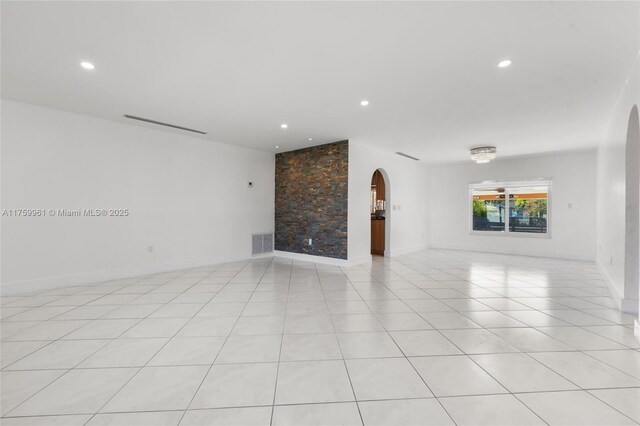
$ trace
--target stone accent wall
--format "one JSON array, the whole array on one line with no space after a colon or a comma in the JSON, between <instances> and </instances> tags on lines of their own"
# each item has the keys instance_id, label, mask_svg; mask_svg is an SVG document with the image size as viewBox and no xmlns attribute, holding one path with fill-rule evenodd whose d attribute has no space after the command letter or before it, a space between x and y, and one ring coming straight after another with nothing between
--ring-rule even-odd
<instances>
[{"instance_id":1,"label":"stone accent wall","mask_svg":"<svg viewBox=\"0 0 640 426\"><path fill-rule=\"evenodd\" d=\"M275 250L342 259L347 259L348 170L348 140L334 143L276 154L275 191ZM312 238L312 245L308 245L308 238Z\"/></svg>"}]
</instances>

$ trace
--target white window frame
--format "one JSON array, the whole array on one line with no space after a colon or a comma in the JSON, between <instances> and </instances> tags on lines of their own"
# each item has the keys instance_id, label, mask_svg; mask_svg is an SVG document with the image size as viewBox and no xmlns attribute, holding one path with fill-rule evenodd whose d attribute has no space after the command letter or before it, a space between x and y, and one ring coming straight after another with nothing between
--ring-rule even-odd
<instances>
[{"instance_id":1,"label":"white window frame","mask_svg":"<svg viewBox=\"0 0 640 426\"><path fill-rule=\"evenodd\" d=\"M524 238L538 238L551 239L552 213L552 180L548 178L545 179L535 179L524 181L513 181L509 182L501 181L486 181L478 183L473 183L469 184L468 201L469 233L472 235L497 236ZM511 232L509 225L511 213L509 207L509 189L527 187L534 186L547 186L547 233ZM473 230L473 190L481 190L494 189L497 188L505 188L505 231L477 231Z\"/></svg>"}]
</instances>

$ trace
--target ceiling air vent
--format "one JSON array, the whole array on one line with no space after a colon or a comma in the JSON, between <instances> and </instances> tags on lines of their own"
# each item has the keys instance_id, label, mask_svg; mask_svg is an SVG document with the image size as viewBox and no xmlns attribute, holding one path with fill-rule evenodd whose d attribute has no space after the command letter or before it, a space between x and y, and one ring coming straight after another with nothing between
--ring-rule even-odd
<instances>
[{"instance_id":1,"label":"ceiling air vent","mask_svg":"<svg viewBox=\"0 0 640 426\"><path fill-rule=\"evenodd\" d=\"M124 117L129 119L136 120L149 123L163 126L182 130L196 133L204 135L208 133L201 131L192 129L176 125L158 121L126 114L125 113Z\"/></svg>"},{"instance_id":2,"label":"ceiling air vent","mask_svg":"<svg viewBox=\"0 0 640 426\"><path fill-rule=\"evenodd\" d=\"M402 152L396 152L396 154L413 160L417 161L421 160L420 159L407 154Z\"/></svg>"}]
</instances>

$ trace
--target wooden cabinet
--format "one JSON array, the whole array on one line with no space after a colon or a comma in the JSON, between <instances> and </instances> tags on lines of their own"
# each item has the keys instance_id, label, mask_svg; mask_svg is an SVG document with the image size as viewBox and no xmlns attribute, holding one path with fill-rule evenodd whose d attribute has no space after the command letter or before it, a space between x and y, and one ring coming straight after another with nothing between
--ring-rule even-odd
<instances>
[{"instance_id":1,"label":"wooden cabinet","mask_svg":"<svg viewBox=\"0 0 640 426\"><path fill-rule=\"evenodd\" d=\"M384 255L385 245L385 219L373 220L372 218L371 223L371 254Z\"/></svg>"},{"instance_id":2,"label":"wooden cabinet","mask_svg":"<svg viewBox=\"0 0 640 426\"><path fill-rule=\"evenodd\" d=\"M372 192L371 209L372 216L371 223L371 254L384 255L385 247L385 220L372 218L375 212L376 214L376 202L385 201L386 188L383 174L377 169L372 176L371 187ZM383 205L387 203L379 203ZM377 213L382 213L378 211Z\"/></svg>"},{"instance_id":3,"label":"wooden cabinet","mask_svg":"<svg viewBox=\"0 0 640 426\"><path fill-rule=\"evenodd\" d=\"M384 178L380 171L376 170L372 177L371 188L376 191L376 200L385 200L385 194L386 190Z\"/></svg>"}]
</instances>

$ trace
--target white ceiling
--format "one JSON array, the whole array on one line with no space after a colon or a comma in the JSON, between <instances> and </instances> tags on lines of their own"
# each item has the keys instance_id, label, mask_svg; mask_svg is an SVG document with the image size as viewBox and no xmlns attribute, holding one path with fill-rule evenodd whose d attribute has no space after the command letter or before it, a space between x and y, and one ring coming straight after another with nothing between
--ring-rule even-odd
<instances>
[{"instance_id":1,"label":"white ceiling","mask_svg":"<svg viewBox=\"0 0 640 426\"><path fill-rule=\"evenodd\" d=\"M631 70L639 48L639 2L631 2L239 2L2 2L2 93L3 97L121 121L126 113L207 131L206 139L274 151L277 144L281 151L344 139L359 140L389 151L403 151L430 163L467 160L470 146L495 143L500 157L595 147L615 102ZM83 59L95 63L96 70L88 72L78 66ZM513 59L513 66L500 70L495 64L505 58ZM366 97L371 103L365 109L358 104ZM279 125L285 121L290 127L284 131Z\"/></svg>"}]
</instances>

